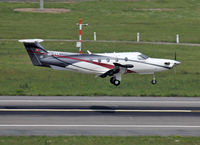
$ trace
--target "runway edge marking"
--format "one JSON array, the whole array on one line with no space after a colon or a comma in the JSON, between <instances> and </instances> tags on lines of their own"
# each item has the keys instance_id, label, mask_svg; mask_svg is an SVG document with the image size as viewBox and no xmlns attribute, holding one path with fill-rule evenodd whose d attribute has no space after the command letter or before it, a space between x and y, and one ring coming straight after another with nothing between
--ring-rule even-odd
<instances>
[{"instance_id":1,"label":"runway edge marking","mask_svg":"<svg viewBox=\"0 0 200 145\"><path fill-rule=\"evenodd\" d=\"M118 109L120 110L104 109L0 109L0 112L156 112L154 113L159 112L169 112L173 113L174 112L185 113L189 113L193 112L196 113L200 112L200 110L122 110Z\"/></svg>"},{"instance_id":2,"label":"runway edge marking","mask_svg":"<svg viewBox=\"0 0 200 145\"><path fill-rule=\"evenodd\" d=\"M125 127L130 128L200 128L200 126L194 125L195 126L187 125L111 125L113 124L107 125L79 125L81 124L73 125L64 125L48 124L49 125L45 124L23 124L25 125L19 124L1 124L0 127L101 127L118 128L127 128Z\"/></svg>"}]
</instances>

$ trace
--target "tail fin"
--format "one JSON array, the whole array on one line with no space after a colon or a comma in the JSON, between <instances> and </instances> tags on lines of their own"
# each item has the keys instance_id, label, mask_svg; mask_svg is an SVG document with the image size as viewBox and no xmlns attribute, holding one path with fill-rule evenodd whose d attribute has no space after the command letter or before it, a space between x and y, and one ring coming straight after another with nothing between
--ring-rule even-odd
<instances>
[{"instance_id":1,"label":"tail fin","mask_svg":"<svg viewBox=\"0 0 200 145\"><path fill-rule=\"evenodd\" d=\"M24 43L25 49L26 47L27 52L29 55L33 65L37 66L41 66L42 64L40 60L41 56L46 54L48 53L47 50L44 49L40 44L40 42L44 41L41 39L27 39L23 40L20 40L18 41Z\"/></svg>"}]
</instances>

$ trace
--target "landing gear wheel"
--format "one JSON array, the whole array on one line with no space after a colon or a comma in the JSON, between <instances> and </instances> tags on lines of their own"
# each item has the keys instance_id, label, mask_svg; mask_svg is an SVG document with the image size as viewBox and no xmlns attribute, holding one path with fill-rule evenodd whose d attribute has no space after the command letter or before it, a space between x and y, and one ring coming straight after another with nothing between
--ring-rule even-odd
<instances>
[{"instance_id":1,"label":"landing gear wheel","mask_svg":"<svg viewBox=\"0 0 200 145\"><path fill-rule=\"evenodd\" d=\"M120 85L120 81L115 79L114 82L115 87L116 86Z\"/></svg>"},{"instance_id":2,"label":"landing gear wheel","mask_svg":"<svg viewBox=\"0 0 200 145\"><path fill-rule=\"evenodd\" d=\"M154 72L153 74L153 80L150 82L154 85L157 83L156 78Z\"/></svg>"},{"instance_id":3,"label":"landing gear wheel","mask_svg":"<svg viewBox=\"0 0 200 145\"><path fill-rule=\"evenodd\" d=\"M157 81L153 79L151 83L154 85L158 82Z\"/></svg>"},{"instance_id":4,"label":"landing gear wheel","mask_svg":"<svg viewBox=\"0 0 200 145\"><path fill-rule=\"evenodd\" d=\"M120 85L120 81L115 78L116 77L111 77L110 82L111 83L116 86Z\"/></svg>"}]
</instances>

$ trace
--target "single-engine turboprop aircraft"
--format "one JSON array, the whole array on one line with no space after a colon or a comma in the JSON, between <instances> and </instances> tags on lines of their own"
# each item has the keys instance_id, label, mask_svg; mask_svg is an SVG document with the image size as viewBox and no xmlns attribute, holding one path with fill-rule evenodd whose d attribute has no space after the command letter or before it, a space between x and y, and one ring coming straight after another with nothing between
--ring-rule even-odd
<instances>
[{"instance_id":1,"label":"single-engine turboprop aircraft","mask_svg":"<svg viewBox=\"0 0 200 145\"><path fill-rule=\"evenodd\" d=\"M139 52L131 52L109 53L92 53L88 50L88 54L73 53L69 52L49 51L42 47L40 42L44 41L41 39L28 39L24 40L18 40L23 43L29 55L33 65L36 66L48 67L57 70L64 70L77 72L95 74L100 77L104 78L110 75L110 82L117 87L120 83L122 74L132 73L145 74L152 74L153 76L152 84L156 84L155 72L158 72L171 69L181 63L178 61L176 61L176 52L175 55L175 60L165 59L151 58Z\"/></svg>"}]
</instances>

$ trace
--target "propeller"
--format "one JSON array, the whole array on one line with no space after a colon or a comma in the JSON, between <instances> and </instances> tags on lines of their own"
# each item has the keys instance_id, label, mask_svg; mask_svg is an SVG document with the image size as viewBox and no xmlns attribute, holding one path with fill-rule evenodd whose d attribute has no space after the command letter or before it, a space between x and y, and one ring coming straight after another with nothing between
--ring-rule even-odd
<instances>
[{"instance_id":1,"label":"propeller","mask_svg":"<svg viewBox=\"0 0 200 145\"><path fill-rule=\"evenodd\" d=\"M176 57L176 49L175 52L175 60L177 60Z\"/></svg>"},{"instance_id":2,"label":"propeller","mask_svg":"<svg viewBox=\"0 0 200 145\"><path fill-rule=\"evenodd\" d=\"M174 73L176 76L176 62L174 65ZM176 61L177 56L176 55L176 51L175 49L174 60Z\"/></svg>"},{"instance_id":3,"label":"propeller","mask_svg":"<svg viewBox=\"0 0 200 145\"><path fill-rule=\"evenodd\" d=\"M181 62L177 61L177 56L176 51L175 49L174 56L174 73L175 85L176 88L176 66L182 63Z\"/></svg>"}]
</instances>

